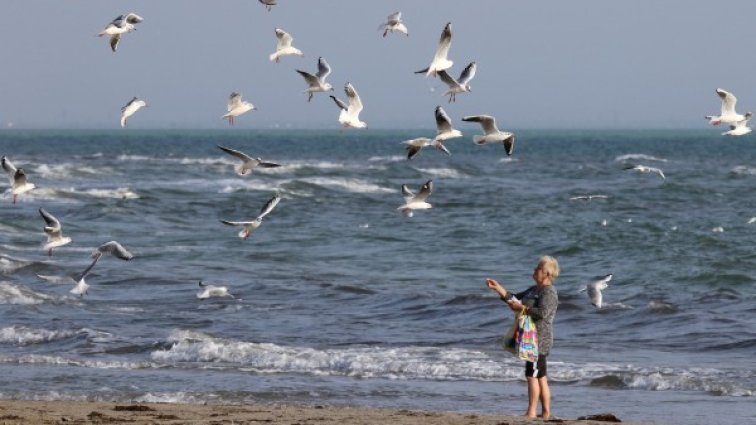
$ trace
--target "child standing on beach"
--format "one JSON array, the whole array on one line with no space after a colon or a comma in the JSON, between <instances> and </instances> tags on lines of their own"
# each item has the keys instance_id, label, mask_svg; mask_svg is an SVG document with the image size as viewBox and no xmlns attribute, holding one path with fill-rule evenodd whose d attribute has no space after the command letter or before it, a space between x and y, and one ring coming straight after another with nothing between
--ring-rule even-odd
<instances>
[{"instance_id":1,"label":"child standing on beach","mask_svg":"<svg viewBox=\"0 0 756 425\"><path fill-rule=\"evenodd\" d=\"M536 326L538 341L538 358L536 362L526 362L525 372L528 386L528 408L525 416L535 418L539 399L542 410L541 417L548 420L551 416L550 401L551 397L547 379L547 367L546 358L553 344L553 320L558 306L558 295L553 283L559 275L560 271L557 260L550 256L542 256L534 270L532 277L536 284L522 292L515 294L510 293L495 280L490 278L486 279L487 286L498 294L509 306L512 311L528 314L533 320Z\"/></svg>"}]
</instances>

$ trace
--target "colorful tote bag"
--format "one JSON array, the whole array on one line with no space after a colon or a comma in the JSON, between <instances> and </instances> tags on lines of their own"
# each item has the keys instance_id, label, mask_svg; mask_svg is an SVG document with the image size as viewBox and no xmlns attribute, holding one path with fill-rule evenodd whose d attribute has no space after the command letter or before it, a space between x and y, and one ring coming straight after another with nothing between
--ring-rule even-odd
<instances>
[{"instance_id":1,"label":"colorful tote bag","mask_svg":"<svg viewBox=\"0 0 756 425\"><path fill-rule=\"evenodd\" d=\"M526 314L520 314L518 317L518 328L516 336L516 355L522 360L532 362L536 362L538 357L538 341L536 327L532 318Z\"/></svg>"}]
</instances>

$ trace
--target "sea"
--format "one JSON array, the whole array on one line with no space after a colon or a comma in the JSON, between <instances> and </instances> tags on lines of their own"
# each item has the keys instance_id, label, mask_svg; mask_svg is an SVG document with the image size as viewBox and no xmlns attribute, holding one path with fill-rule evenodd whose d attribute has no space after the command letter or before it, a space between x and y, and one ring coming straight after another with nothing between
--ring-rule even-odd
<instances>
[{"instance_id":1,"label":"sea","mask_svg":"<svg viewBox=\"0 0 756 425\"><path fill-rule=\"evenodd\" d=\"M565 418L611 412L623 420L668 424L756 424L756 138L723 138L718 130L520 130L511 158L497 145L474 146L470 137L479 129L468 127L464 138L447 141L450 156L428 147L409 161L401 141L428 135L428 130L19 130L0 130L0 153L24 170L36 189L20 195L15 205L3 179L0 200L0 399L205 403L212 404L275 403L358 406L520 415L527 405L524 363L502 349L501 340L515 318L484 282L490 276L515 293L533 285L531 274L541 255L556 256L563 272L555 283L560 298L548 368L554 416ZM74 284L69 276L87 268L93 248L115 239L135 255L131 262L104 256L85 279L91 286L84 297L68 293ZM40 207L57 217L73 242L47 255ZM416 192L428 179L432 181L431 208L406 217L397 208L403 204L402 184ZM246 241L220 220L251 221L275 193L283 199ZM218 149L219 144L280 165L237 176L238 160ZM613 273L599 310L580 289L596 278ZM227 286L233 297L198 299L199 282ZM660 168L666 178L625 169L638 164ZM600 194L590 200L570 198Z\"/></svg>"}]
</instances>

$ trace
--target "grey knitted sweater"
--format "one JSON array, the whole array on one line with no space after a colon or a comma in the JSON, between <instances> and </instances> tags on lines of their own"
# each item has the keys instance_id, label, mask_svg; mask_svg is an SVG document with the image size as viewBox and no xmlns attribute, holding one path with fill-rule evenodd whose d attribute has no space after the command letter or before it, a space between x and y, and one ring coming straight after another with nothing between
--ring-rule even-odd
<instances>
[{"instance_id":1,"label":"grey knitted sweater","mask_svg":"<svg viewBox=\"0 0 756 425\"><path fill-rule=\"evenodd\" d=\"M519 299L522 304L528 307L528 313L535 323L538 337L538 344L539 354L548 355L553 345L553 321L558 305L558 295L556 290L551 284L543 287L533 286L519 293L513 294L509 291L503 299L507 300L511 299L512 295Z\"/></svg>"}]
</instances>

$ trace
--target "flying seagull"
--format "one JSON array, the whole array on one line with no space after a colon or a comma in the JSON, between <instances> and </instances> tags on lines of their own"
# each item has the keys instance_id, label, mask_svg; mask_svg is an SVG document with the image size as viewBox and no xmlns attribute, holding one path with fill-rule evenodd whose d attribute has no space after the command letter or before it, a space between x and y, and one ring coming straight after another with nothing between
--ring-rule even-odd
<instances>
[{"instance_id":1,"label":"flying seagull","mask_svg":"<svg viewBox=\"0 0 756 425\"><path fill-rule=\"evenodd\" d=\"M388 16L387 21L378 28L384 30L383 37L386 37L389 32L400 32L408 36L408 30L402 20L401 14L400 10Z\"/></svg>"},{"instance_id":2,"label":"flying seagull","mask_svg":"<svg viewBox=\"0 0 756 425\"><path fill-rule=\"evenodd\" d=\"M28 182L24 169L15 167L13 163L4 155L0 161L3 169L6 173L9 179L11 187L11 193L13 196L13 205L17 202L18 195L28 192L36 187L34 184Z\"/></svg>"},{"instance_id":3,"label":"flying seagull","mask_svg":"<svg viewBox=\"0 0 756 425\"><path fill-rule=\"evenodd\" d=\"M721 111L719 116L706 116L705 118L709 120L710 124L714 125L718 125L722 123L734 125L747 118L744 115L738 114L735 110L737 99L733 94L722 89L718 88L716 92L721 99Z\"/></svg>"},{"instance_id":4,"label":"flying seagull","mask_svg":"<svg viewBox=\"0 0 756 425\"><path fill-rule=\"evenodd\" d=\"M453 61L447 59L448 52L450 47L452 34L451 29L451 23L447 23L443 29L435 55L430 65L426 68L414 73L421 74L423 73L427 76L431 75L435 76L440 71L448 69L453 65Z\"/></svg>"},{"instance_id":5,"label":"flying seagull","mask_svg":"<svg viewBox=\"0 0 756 425\"><path fill-rule=\"evenodd\" d=\"M662 170L658 168L641 165L628 165L623 169L628 170L637 171L646 174L651 173L655 173L659 175L663 179L665 179L665 176Z\"/></svg>"},{"instance_id":6,"label":"flying seagull","mask_svg":"<svg viewBox=\"0 0 756 425\"><path fill-rule=\"evenodd\" d=\"M476 62L471 62L462 72L458 80L456 80L444 70L439 71L437 74L440 79L450 88L443 96L449 96L449 103L456 101L456 94L461 93L470 92L471 90L469 83L474 77L476 72Z\"/></svg>"},{"instance_id":7,"label":"flying seagull","mask_svg":"<svg viewBox=\"0 0 756 425\"><path fill-rule=\"evenodd\" d=\"M81 273L72 275L71 277L75 284L73 288L69 292L73 294L78 295L82 297L86 294L90 285L86 284L85 278L101 257L97 256L93 260L89 266Z\"/></svg>"},{"instance_id":8,"label":"flying seagull","mask_svg":"<svg viewBox=\"0 0 756 425\"><path fill-rule=\"evenodd\" d=\"M236 298L231 294L230 294L226 286L220 286L208 285L199 280L199 287L202 288L197 294L196 297L199 299L207 299L213 297L227 297Z\"/></svg>"},{"instance_id":9,"label":"flying seagull","mask_svg":"<svg viewBox=\"0 0 756 425\"><path fill-rule=\"evenodd\" d=\"M220 118L224 119L228 119L230 125L234 125L235 118L251 110L255 110L256 108L252 103L241 100L241 94L236 92L232 92L229 97L227 108L227 113Z\"/></svg>"},{"instance_id":10,"label":"flying seagull","mask_svg":"<svg viewBox=\"0 0 756 425\"><path fill-rule=\"evenodd\" d=\"M320 92L332 91L334 90L331 84L326 82L325 79L331 74L331 68L327 62L321 57L318 58L318 70L315 75L301 70L296 70L305 80L309 86L305 91L308 95L308 103L313 97L313 93Z\"/></svg>"},{"instance_id":11,"label":"flying seagull","mask_svg":"<svg viewBox=\"0 0 756 425\"><path fill-rule=\"evenodd\" d=\"M92 258L98 258L108 254L120 259L127 261L133 259L133 254L124 248L119 242L115 241L110 241L101 245L94 250L91 255Z\"/></svg>"},{"instance_id":12,"label":"flying seagull","mask_svg":"<svg viewBox=\"0 0 756 425\"><path fill-rule=\"evenodd\" d=\"M232 226L241 226L243 227L238 236L244 240L250 237L251 232L258 228L262 224L263 218L271 212L281 200L281 196L277 193L264 205L259 214L253 221L233 221L221 220L221 223Z\"/></svg>"},{"instance_id":13,"label":"flying seagull","mask_svg":"<svg viewBox=\"0 0 756 425\"><path fill-rule=\"evenodd\" d=\"M73 240L69 237L63 237L62 232L61 224L59 220L43 208L39 208L39 212L46 224L44 231L47 235L47 241L43 248L48 251L48 255L52 257L53 248L61 247L68 244Z\"/></svg>"},{"instance_id":14,"label":"flying seagull","mask_svg":"<svg viewBox=\"0 0 756 425\"><path fill-rule=\"evenodd\" d=\"M753 131L748 125L749 122L752 116L752 112L747 112L744 117L744 119L734 124L730 125L730 130L726 132L722 133L722 135L729 136L743 136Z\"/></svg>"},{"instance_id":15,"label":"flying seagull","mask_svg":"<svg viewBox=\"0 0 756 425\"><path fill-rule=\"evenodd\" d=\"M479 145L495 143L502 143L508 156L512 155L515 139L515 134L508 132L502 132L497 128L495 118L488 115L463 116L462 120L468 122L478 122L481 126L484 132L484 135L477 135L473 136L473 142Z\"/></svg>"},{"instance_id":16,"label":"flying seagull","mask_svg":"<svg viewBox=\"0 0 756 425\"><path fill-rule=\"evenodd\" d=\"M135 97L134 97L123 107L121 109L121 116L120 121L121 127L125 127L128 118L130 117L143 107L147 107L146 102Z\"/></svg>"},{"instance_id":17,"label":"flying seagull","mask_svg":"<svg viewBox=\"0 0 756 425\"><path fill-rule=\"evenodd\" d=\"M249 173L259 166L266 168L270 168L279 167L280 165L276 163L266 162L259 158L253 158L243 152L225 147L220 145L216 145L223 151L241 160L242 162L236 169L237 175L243 176Z\"/></svg>"},{"instance_id":18,"label":"flying seagull","mask_svg":"<svg viewBox=\"0 0 756 425\"><path fill-rule=\"evenodd\" d=\"M274 6L277 4L277 0L259 0L260 3L264 5L267 9L269 11L271 11L273 6Z\"/></svg>"},{"instance_id":19,"label":"flying seagull","mask_svg":"<svg viewBox=\"0 0 756 425\"><path fill-rule=\"evenodd\" d=\"M357 92L351 84L347 82L344 89L347 96L348 104L345 103L339 99L332 95L330 96L341 110L339 117L339 123L345 128L367 128L367 124L364 122L359 120L359 115L363 108L363 105Z\"/></svg>"},{"instance_id":20,"label":"flying seagull","mask_svg":"<svg viewBox=\"0 0 756 425\"><path fill-rule=\"evenodd\" d=\"M281 57L289 55L294 55L303 56L303 53L298 49L292 46L293 38L290 34L283 30L276 27L275 32L277 39L277 43L276 52L270 55L270 61L279 62Z\"/></svg>"},{"instance_id":21,"label":"flying seagull","mask_svg":"<svg viewBox=\"0 0 756 425\"><path fill-rule=\"evenodd\" d=\"M101 32L96 35L99 37L106 36L110 36L110 45L113 52L116 52L121 38L121 35L136 30L135 24L142 22L143 18L133 13L130 13L126 15L120 15L108 24Z\"/></svg>"},{"instance_id":22,"label":"flying seagull","mask_svg":"<svg viewBox=\"0 0 756 425\"><path fill-rule=\"evenodd\" d=\"M413 217L413 210L418 209L429 209L433 206L425 201L432 192L432 180L428 180L421 188L418 194L413 193L406 184L402 186L402 193L405 203L396 209L401 211L406 217Z\"/></svg>"},{"instance_id":23,"label":"flying seagull","mask_svg":"<svg viewBox=\"0 0 756 425\"><path fill-rule=\"evenodd\" d=\"M431 139L422 137L409 140L403 142L406 146L407 154L407 158L410 159L414 158L420 151L423 147L432 146L450 156L450 153L440 140L436 139Z\"/></svg>"},{"instance_id":24,"label":"flying seagull","mask_svg":"<svg viewBox=\"0 0 756 425\"><path fill-rule=\"evenodd\" d=\"M452 127L451 120L449 116L441 106L437 106L435 110L435 116L437 128L437 134L435 139L440 141L447 140L455 138L462 137L462 133Z\"/></svg>"},{"instance_id":25,"label":"flying seagull","mask_svg":"<svg viewBox=\"0 0 756 425\"><path fill-rule=\"evenodd\" d=\"M608 274L595 280L579 290L579 292L586 291L591 301L592 305L600 309L603 305L602 300L602 291L608 287L608 283L612 278L614 274Z\"/></svg>"}]
</instances>

